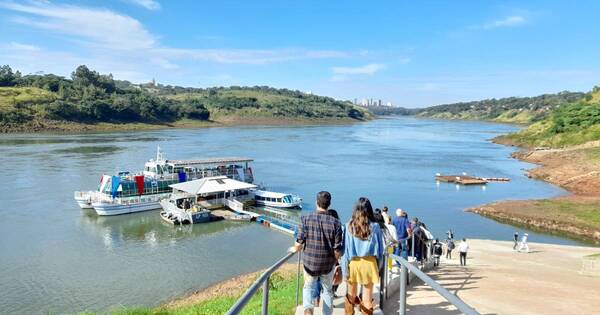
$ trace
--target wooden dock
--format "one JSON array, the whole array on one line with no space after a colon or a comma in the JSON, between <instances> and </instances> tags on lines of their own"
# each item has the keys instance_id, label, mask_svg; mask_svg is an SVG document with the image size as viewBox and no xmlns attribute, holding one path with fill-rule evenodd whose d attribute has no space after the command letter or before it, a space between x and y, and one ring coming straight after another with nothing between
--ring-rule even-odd
<instances>
[{"instance_id":1,"label":"wooden dock","mask_svg":"<svg viewBox=\"0 0 600 315\"><path fill-rule=\"evenodd\" d=\"M435 177L437 181L441 182L454 183L462 185L485 185L489 182L507 182L511 180L508 178L498 178L494 177L490 178L478 177L466 175L436 175Z\"/></svg>"}]
</instances>

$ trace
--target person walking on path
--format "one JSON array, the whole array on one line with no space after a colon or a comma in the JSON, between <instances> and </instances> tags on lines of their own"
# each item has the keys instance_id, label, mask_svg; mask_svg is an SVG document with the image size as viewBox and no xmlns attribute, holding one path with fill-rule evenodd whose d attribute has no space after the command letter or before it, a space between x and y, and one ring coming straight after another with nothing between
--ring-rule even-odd
<instances>
[{"instance_id":1,"label":"person walking on path","mask_svg":"<svg viewBox=\"0 0 600 315\"><path fill-rule=\"evenodd\" d=\"M518 250L518 252L521 252L521 250L525 249L528 254L529 252L529 247L527 241L528 243L528 233L525 233L522 237Z\"/></svg>"},{"instance_id":2,"label":"person walking on path","mask_svg":"<svg viewBox=\"0 0 600 315\"><path fill-rule=\"evenodd\" d=\"M331 203L331 193L324 191L317 193L316 207L316 211L308 215L301 217L301 221L299 227L296 242L290 249L290 252L296 252L303 248L304 252L303 259L304 275L303 300L304 314L313 314L314 307L312 294L317 283L317 279L319 279L322 287L322 300L323 304L322 308L323 314L328 315L332 314L333 302L333 294L332 290L333 278L335 270L334 266L343 252L343 235L340 221L334 217L328 214L328 209Z\"/></svg>"},{"instance_id":3,"label":"person walking on path","mask_svg":"<svg viewBox=\"0 0 600 315\"><path fill-rule=\"evenodd\" d=\"M455 247L455 244L453 240L452 239L448 239L447 241L446 254L446 259L452 259L452 252Z\"/></svg>"},{"instance_id":4,"label":"person walking on path","mask_svg":"<svg viewBox=\"0 0 600 315\"><path fill-rule=\"evenodd\" d=\"M410 236L411 232L410 222L409 222L407 213L401 209L397 209L396 214L397 216L393 219L392 223L396 229L396 234L398 242L399 242L395 253L398 256L408 259L408 241L407 241Z\"/></svg>"},{"instance_id":5,"label":"person walking on path","mask_svg":"<svg viewBox=\"0 0 600 315\"><path fill-rule=\"evenodd\" d=\"M433 245L433 251L434 263L434 267L435 267L439 266L440 258L443 252L443 248L442 243L439 242L439 239L435 239L435 241Z\"/></svg>"},{"instance_id":6,"label":"person walking on path","mask_svg":"<svg viewBox=\"0 0 600 315\"><path fill-rule=\"evenodd\" d=\"M467 253L469 249L469 246L464 237L459 245L460 261L461 266L466 266Z\"/></svg>"},{"instance_id":7,"label":"person walking on path","mask_svg":"<svg viewBox=\"0 0 600 315\"><path fill-rule=\"evenodd\" d=\"M355 306L359 305L362 314L373 314L373 289L374 285L379 283L380 279L379 274L379 266L382 262L384 251L384 244L383 235L380 225L374 222L370 222L368 217L369 209L372 209L371 203L367 198L361 197L354 207L352 217L348 223L344 226L344 253L342 257L342 272L347 282L348 290L345 301L345 314L353 315ZM358 296L358 286L362 284L362 301Z\"/></svg>"},{"instance_id":8,"label":"person walking on path","mask_svg":"<svg viewBox=\"0 0 600 315\"><path fill-rule=\"evenodd\" d=\"M385 205L382 209L382 214L385 224L387 225L391 224L392 220L391 216L388 213L388 207L386 206Z\"/></svg>"},{"instance_id":9,"label":"person walking on path","mask_svg":"<svg viewBox=\"0 0 600 315\"><path fill-rule=\"evenodd\" d=\"M513 248L513 250L516 250L518 245L519 232L515 232L513 236L514 243Z\"/></svg>"}]
</instances>

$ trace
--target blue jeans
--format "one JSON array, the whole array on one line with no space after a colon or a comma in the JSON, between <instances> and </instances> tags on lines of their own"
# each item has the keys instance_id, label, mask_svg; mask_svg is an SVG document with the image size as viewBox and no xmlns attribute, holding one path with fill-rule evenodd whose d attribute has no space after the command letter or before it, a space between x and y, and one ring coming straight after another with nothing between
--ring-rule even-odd
<instances>
[{"instance_id":1,"label":"blue jeans","mask_svg":"<svg viewBox=\"0 0 600 315\"><path fill-rule=\"evenodd\" d=\"M407 239L400 239L398 245L395 250L395 255L399 256L405 259L408 259L408 243Z\"/></svg>"},{"instance_id":2,"label":"blue jeans","mask_svg":"<svg viewBox=\"0 0 600 315\"><path fill-rule=\"evenodd\" d=\"M319 280L322 288L322 313L325 315L331 315L333 306L333 294L332 290L333 278L335 268L331 268L333 269L327 274L322 275L318 276L312 276L305 271L304 272L303 300L303 306L304 310L314 309L313 300L313 292L318 284L316 280Z\"/></svg>"}]
</instances>

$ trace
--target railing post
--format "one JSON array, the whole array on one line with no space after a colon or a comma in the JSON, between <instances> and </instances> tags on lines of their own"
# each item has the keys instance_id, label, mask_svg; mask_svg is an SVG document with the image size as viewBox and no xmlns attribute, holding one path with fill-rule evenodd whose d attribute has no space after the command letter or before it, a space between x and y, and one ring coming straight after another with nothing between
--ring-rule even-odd
<instances>
[{"instance_id":1,"label":"railing post","mask_svg":"<svg viewBox=\"0 0 600 315\"><path fill-rule=\"evenodd\" d=\"M269 292L269 287L270 277L267 277L266 281L264 281L263 286L263 290L262 309L262 315L268 315Z\"/></svg>"},{"instance_id":2,"label":"railing post","mask_svg":"<svg viewBox=\"0 0 600 315\"><path fill-rule=\"evenodd\" d=\"M407 267L402 264L401 263L400 269L401 267L400 284L400 289L399 310L399 314L401 315L405 315L406 313L406 304L407 290L407 286L408 272Z\"/></svg>"},{"instance_id":3,"label":"railing post","mask_svg":"<svg viewBox=\"0 0 600 315\"><path fill-rule=\"evenodd\" d=\"M296 298L296 306L300 305L299 304L299 299L300 283L301 265L301 259L302 251L298 251L297 255L298 255L297 274L297 279Z\"/></svg>"}]
</instances>

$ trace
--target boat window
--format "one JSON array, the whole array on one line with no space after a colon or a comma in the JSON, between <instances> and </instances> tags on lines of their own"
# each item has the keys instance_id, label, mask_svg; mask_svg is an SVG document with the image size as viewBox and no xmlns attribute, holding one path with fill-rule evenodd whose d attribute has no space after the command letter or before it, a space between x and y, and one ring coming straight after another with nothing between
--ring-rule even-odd
<instances>
[{"instance_id":1,"label":"boat window","mask_svg":"<svg viewBox=\"0 0 600 315\"><path fill-rule=\"evenodd\" d=\"M281 202L283 200L281 198L277 198L277 202Z\"/></svg>"}]
</instances>

